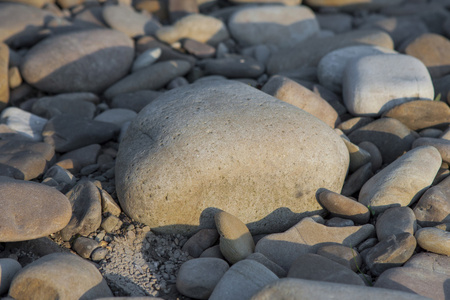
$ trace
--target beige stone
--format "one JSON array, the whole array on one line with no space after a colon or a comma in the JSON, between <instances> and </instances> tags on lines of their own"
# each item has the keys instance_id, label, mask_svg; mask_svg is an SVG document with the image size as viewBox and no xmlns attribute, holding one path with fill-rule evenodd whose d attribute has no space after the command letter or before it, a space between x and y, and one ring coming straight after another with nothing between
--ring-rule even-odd
<instances>
[{"instance_id":1,"label":"beige stone","mask_svg":"<svg viewBox=\"0 0 450 300\"><path fill-rule=\"evenodd\" d=\"M428 251L439 254L450 256L450 232L440 229L433 227L423 228L418 230L415 235L418 245L422 248Z\"/></svg>"},{"instance_id":2,"label":"beige stone","mask_svg":"<svg viewBox=\"0 0 450 300\"><path fill-rule=\"evenodd\" d=\"M189 38L203 43L207 43L215 46L220 42L228 38L229 36L226 26L221 20L201 14L191 14L179 20L172 26L166 26L157 30L156 35L158 39L169 44L171 44L183 38Z\"/></svg>"},{"instance_id":3,"label":"beige stone","mask_svg":"<svg viewBox=\"0 0 450 300\"><path fill-rule=\"evenodd\" d=\"M369 221L370 213L367 207L358 202L347 197L334 192L328 190L324 190L319 194L318 198L319 202L325 209L331 213L331 216L344 218L352 220L356 223L361 224L365 224Z\"/></svg>"},{"instance_id":4,"label":"beige stone","mask_svg":"<svg viewBox=\"0 0 450 300\"><path fill-rule=\"evenodd\" d=\"M255 245L252 237L246 225L240 220L234 216L224 211L220 211L214 217L217 230L220 236L220 249L225 258L232 264L244 259L249 255L253 253Z\"/></svg>"},{"instance_id":5,"label":"beige stone","mask_svg":"<svg viewBox=\"0 0 450 300\"><path fill-rule=\"evenodd\" d=\"M361 189L359 196L358 201L363 204L370 207L377 214L391 207L402 206L407 206L415 202L432 183L441 165L441 158L439 153L434 147L428 146L413 149L399 158L367 181Z\"/></svg>"},{"instance_id":6,"label":"beige stone","mask_svg":"<svg viewBox=\"0 0 450 300\"><path fill-rule=\"evenodd\" d=\"M0 43L0 111L4 109L7 105L9 101L9 74L8 70L9 56L9 50L8 46L2 43Z\"/></svg>"},{"instance_id":7,"label":"beige stone","mask_svg":"<svg viewBox=\"0 0 450 300\"><path fill-rule=\"evenodd\" d=\"M276 98L302 109L323 121L332 128L334 128L338 118L338 114L330 104L322 98L313 92L292 80L283 76L275 75L262 87L262 91Z\"/></svg>"}]
</instances>

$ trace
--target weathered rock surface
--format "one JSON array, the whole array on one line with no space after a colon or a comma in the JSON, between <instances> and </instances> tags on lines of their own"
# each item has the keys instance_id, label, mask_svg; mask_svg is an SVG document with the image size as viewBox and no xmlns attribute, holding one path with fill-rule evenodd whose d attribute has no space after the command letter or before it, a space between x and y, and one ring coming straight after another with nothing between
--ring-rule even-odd
<instances>
[{"instance_id":1,"label":"weathered rock surface","mask_svg":"<svg viewBox=\"0 0 450 300\"><path fill-rule=\"evenodd\" d=\"M21 65L21 74L26 82L41 90L52 93L83 92L99 93L121 78L126 75L132 63L134 54L134 47L131 39L121 32L103 29L67 33L45 39L28 51Z\"/></svg>"},{"instance_id":2,"label":"weathered rock surface","mask_svg":"<svg viewBox=\"0 0 450 300\"><path fill-rule=\"evenodd\" d=\"M56 190L45 185L31 182L16 180L6 177L0 177L0 205L2 208L2 214L0 214L0 222L2 225L0 228L0 242L9 242L29 240L43 237L60 230L66 226L70 219L72 214L69 201L63 194Z\"/></svg>"},{"instance_id":3,"label":"weathered rock surface","mask_svg":"<svg viewBox=\"0 0 450 300\"><path fill-rule=\"evenodd\" d=\"M408 152L389 165L367 181L361 189L358 201L363 204L370 207L377 214L386 210L391 207L403 206L407 206L415 202L432 183L441 165L441 158L438 151L434 147L428 146L424 146L412 150Z\"/></svg>"},{"instance_id":4,"label":"weathered rock surface","mask_svg":"<svg viewBox=\"0 0 450 300\"><path fill-rule=\"evenodd\" d=\"M321 209L314 196L318 188L323 187L336 192L341 188L348 164L348 151L339 137L326 125L304 111L282 102L242 83L223 81L218 86L215 81L207 81L170 91L147 106L131 124L120 147L116 167L116 184L121 205L125 212L133 218L147 224L157 231L170 232L182 230L188 233L199 226L213 228L212 217L216 211L212 208L224 209L246 223L252 233L273 232L285 230L296 223L304 212L312 213ZM172 214L174 209L178 211L177 215Z\"/></svg>"},{"instance_id":5,"label":"weathered rock surface","mask_svg":"<svg viewBox=\"0 0 450 300\"><path fill-rule=\"evenodd\" d=\"M93 299L114 296L103 278L95 266L79 257L75 255L66 253L57 253L55 254L50 254L35 261L20 271L14 278L9 291L9 296L18 299L25 299L29 298L40 299Z\"/></svg>"}]
</instances>

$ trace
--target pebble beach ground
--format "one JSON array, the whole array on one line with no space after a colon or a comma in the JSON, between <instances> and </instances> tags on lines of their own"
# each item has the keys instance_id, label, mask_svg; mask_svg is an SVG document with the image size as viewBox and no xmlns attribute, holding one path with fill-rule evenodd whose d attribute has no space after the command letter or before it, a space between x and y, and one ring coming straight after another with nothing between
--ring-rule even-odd
<instances>
[{"instance_id":1,"label":"pebble beach ground","mask_svg":"<svg viewBox=\"0 0 450 300\"><path fill-rule=\"evenodd\" d=\"M450 299L450 0L269 0L0 0L0 299L248 299Z\"/></svg>"}]
</instances>

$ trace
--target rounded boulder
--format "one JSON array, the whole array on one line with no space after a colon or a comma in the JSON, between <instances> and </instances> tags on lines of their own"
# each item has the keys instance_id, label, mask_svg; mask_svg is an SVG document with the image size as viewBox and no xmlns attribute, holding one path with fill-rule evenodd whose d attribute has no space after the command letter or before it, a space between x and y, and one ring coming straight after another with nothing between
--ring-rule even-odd
<instances>
[{"instance_id":1,"label":"rounded boulder","mask_svg":"<svg viewBox=\"0 0 450 300\"><path fill-rule=\"evenodd\" d=\"M348 151L339 136L326 124L304 111L242 83L230 81L205 81L179 88L165 93L143 109L131 124L120 146L116 166L116 185L121 206L128 215L160 232L178 232L191 233L201 228L214 228L214 214L219 210L225 210L244 222L253 234L284 231L298 222L303 217L322 210L315 197L318 188L325 188L337 192L341 190L349 163Z\"/></svg>"}]
</instances>

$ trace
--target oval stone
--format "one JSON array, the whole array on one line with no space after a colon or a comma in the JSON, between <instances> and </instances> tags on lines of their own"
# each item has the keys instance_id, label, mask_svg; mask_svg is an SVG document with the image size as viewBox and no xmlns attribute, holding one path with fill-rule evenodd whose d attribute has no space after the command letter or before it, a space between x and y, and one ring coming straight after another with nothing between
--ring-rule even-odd
<instances>
[{"instance_id":1,"label":"oval stone","mask_svg":"<svg viewBox=\"0 0 450 300\"><path fill-rule=\"evenodd\" d=\"M88 92L99 93L127 74L134 57L134 50L133 41L125 34L117 31L102 29L89 30L59 35L45 39L29 50L23 60L21 67L21 74L26 82L41 90L52 93L79 92Z\"/></svg>"},{"instance_id":2,"label":"oval stone","mask_svg":"<svg viewBox=\"0 0 450 300\"><path fill-rule=\"evenodd\" d=\"M45 185L26 181L16 180L2 176L0 179L0 205L2 213L0 215L0 241L5 242L24 241L43 237L60 230L66 226L71 218L72 212L71 206L69 200L63 194L56 190Z\"/></svg>"},{"instance_id":3,"label":"oval stone","mask_svg":"<svg viewBox=\"0 0 450 300\"><path fill-rule=\"evenodd\" d=\"M285 103L242 83L229 81L204 81L170 91L159 97L140 112L130 126L120 146L116 166L116 185L121 206L128 215L160 232L195 231L201 223L203 228L214 228L213 215L220 209L227 211L247 224L253 234L285 230L297 223L304 215L316 213L322 209L315 199L315 192L322 187L339 192L342 187L349 161L348 151L339 136L327 125L304 111L289 104Z\"/></svg>"}]
</instances>

